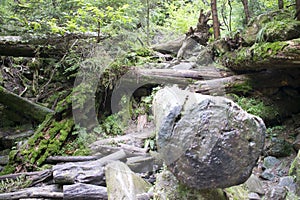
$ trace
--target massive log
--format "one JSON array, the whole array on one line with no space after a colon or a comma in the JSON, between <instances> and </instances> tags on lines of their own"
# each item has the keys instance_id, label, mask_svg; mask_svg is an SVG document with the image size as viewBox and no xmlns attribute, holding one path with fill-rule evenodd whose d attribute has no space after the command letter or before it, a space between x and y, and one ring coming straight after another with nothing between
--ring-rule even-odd
<instances>
[{"instance_id":1,"label":"massive log","mask_svg":"<svg viewBox=\"0 0 300 200\"><path fill-rule=\"evenodd\" d=\"M293 68L300 68L300 38L287 41L275 42L270 42L256 43L250 47L244 47L235 51L231 52L227 52L222 58L222 63L226 66L234 70L242 72L249 71L258 71L266 69Z\"/></svg>"},{"instance_id":2,"label":"massive log","mask_svg":"<svg viewBox=\"0 0 300 200\"><path fill-rule=\"evenodd\" d=\"M4 88L0 86L0 103L1 103L18 113L20 113L24 116L30 119L37 120L35 121L41 122L44 120L46 115L53 112L52 110L32 102L9 91Z\"/></svg>"},{"instance_id":3,"label":"massive log","mask_svg":"<svg viewBox=\"0 0 300 200\"><path fill-rule=\"evenodd\" d=\"M28 57L61 57L68 51L69 47L76 45L79 39L89 39L93 38L99 41L107 38L108 36L99 35L96 33L83 33L79 34L69 34L61 36L59 35L49 35L44 37L26 36L23 37L19 36L0 36L0 55L3 56Z\"/></svg>"}]
</instances>

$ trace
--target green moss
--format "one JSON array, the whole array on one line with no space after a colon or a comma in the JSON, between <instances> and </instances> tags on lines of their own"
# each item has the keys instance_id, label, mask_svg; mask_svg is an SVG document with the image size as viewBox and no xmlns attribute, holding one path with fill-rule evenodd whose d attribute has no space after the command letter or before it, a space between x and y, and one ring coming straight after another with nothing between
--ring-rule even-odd
<instances>
[{"instance_id":1,"label":"green moss","mask_svg":"<svg viewBox=\"0 0 300 200\"><path fill-rule=\"evenodd\" d=\"M262 100L258 98L254 98L240 97L236 95L234 97L237 104L241 106L244 110L251 114L258 116L265 120L268 120L276 118L279 114L279 112L277 108L271 105L266 105Z\"/></svg>"},{"instance_id":2,"label":"green moss","mask_svg":"<svg viewBox=\"0 0 300 200\"><path fill-rule=\"evenodd\" d=\"M230 88L230 92L234 93L235 94L240 94L245 95L249 93L249 92L253 90L252 86L251 85L250 81L246 81L241 83L236 83L230 84L226 86L224 86Z\"/></svg>"},{"instance_id":3,"label":"green moss","mask_svg":"<svg viewBox=\"0 0 300 200\"><path fill-rule=\"evenodd\" d=\"M244 200L248 199L248 191L246 190L245 189L242 185L238 185L240 186L235 186L228 188L225 189L225 191L227 195L230 198L228 199L235 200L241 200L246 199Z\"/></svg>"}]
</instances>

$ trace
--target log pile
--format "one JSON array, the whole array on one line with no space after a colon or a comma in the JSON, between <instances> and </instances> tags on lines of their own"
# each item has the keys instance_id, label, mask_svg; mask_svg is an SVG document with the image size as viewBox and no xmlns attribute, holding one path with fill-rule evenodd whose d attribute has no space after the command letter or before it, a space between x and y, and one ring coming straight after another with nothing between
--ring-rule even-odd
<instances>
[{"instance_id":1,"label":"log pile","mask_svg":"<svg viewBox=\"0 0 300 200\"><path fill-rule=\"evenodd\" d=\"M51 169L42 171L26 173L22 173L0 176L0 181L16 180L20 177L24 177L31 182L30 183L28 188L12 192L0 194L0 200L31 198L56 199L68 199L77 200L86 198L87 199L108 199L106 184L105 171L105 166L113 161L120 160L124 162L129 159L131 163L135 163L132 168L133 170L141 168L144 163L132 162L132 155L127 155L122 148L118 148L118 151L115 152L103 157L99 156L59 157L50 157L46 160L53 163L58 162L60 163L55 165ZM144 153L144 157L152 157L152 166L154 162L153 157L148 153ZM147 173L151 173L151 171L147 171Z\"/></svg>"}]
</instances>

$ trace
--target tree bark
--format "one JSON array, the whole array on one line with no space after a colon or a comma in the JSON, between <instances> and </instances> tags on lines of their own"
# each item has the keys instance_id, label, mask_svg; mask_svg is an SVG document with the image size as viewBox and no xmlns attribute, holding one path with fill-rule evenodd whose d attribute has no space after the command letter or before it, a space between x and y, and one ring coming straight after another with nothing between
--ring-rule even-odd
<instances>
[{"instance_id":1,"label":"tree bark","mask_svg":"<svg viewBox=\"0 0 300 200\"><path fill-rule=\"evenodd\" d=\"M242 0L243 5L244 9L245 17L245 24L247 25L250 19L250 13L248 5L248 0Z\"/></svg>"},{"instance_id":2,"label":"tree bark","mask_svg":"<svg viewBox=\"0 0 300 200\"><path fill-rule=\"evenodd\" d=\"M284 4L283 0L278 0L278 7L279 9L283 9L284 8Z\"/></svg>"},{"instance_id":3,"label":"tree bark","mask_svg":"<svg viewBox=\"0 0 300 200\"><path fill-rule=\"evenodd\" d=\"M220 37L220 26L218 18L217 5L217 1L215 0L211 0L211 6L212 14L213 22L214 36L215 40L219 39Z\"/></svg>"},{"instance_id":4,"label":"tree bark","mask_svg":"<svg viewBox=\"0 0 300 200\"><path fill-rule=\"evenodd\" d=\"M295 17L299 22L300 20L300 0L296 0L296 12Z\"/></svg>"}]
</instances>

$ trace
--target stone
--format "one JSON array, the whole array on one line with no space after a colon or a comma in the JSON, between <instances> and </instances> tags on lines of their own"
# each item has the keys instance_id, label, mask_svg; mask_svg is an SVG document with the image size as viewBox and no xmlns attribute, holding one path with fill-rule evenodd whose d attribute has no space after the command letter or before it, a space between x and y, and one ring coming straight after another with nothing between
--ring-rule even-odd
<instances>
[{"instance_id":1,"label":"stone","mask_svg":"<svg viewBox=\"0 0 300 200\"><path fill-rule=\"evenodd\" d=\"M289 192L296 193L296 191L297 187L295 181L294 183L294 178L291 176L284 176L286 177L282 177L279 179L279 183L278 186L284 187L288 189Z\"/></svg>"},{"instance_id":2,"label":"stone","mask_svg":"<svg viewBox=\"0 0 300 200\"><path fill-rule=\"evenodd\" d=\"M4 165L8 164L9 158L9 156L7 155L5 156L0 156L0 165Z\"/></svg>"},{"instance_id":3,"label":"stone","mask_svg":"<svg viewBox=\"0 0 300 200\"><path fill-rule=\"evenodd\" d=\"M178 52L182 45L185 38L185 35L182 35L176 39L165 43L157 44L153 46L152 47L153 50L165 54L172 54L177 55Z\"/></svg>"},{"instance_id":4,"label":"stone","mask_svg":"<svg viewBox=\"0 0 300 200\"><path fill-rule=\"evenodd\" d=\"M183 62L181 63L176 65L172 67L172 69L181 70L188 70L193 68L194 64L194 63L187 62Z\"/></svg>"},{"instance_id":5,"label":"stone","mask_svg":"<svg viewBox=\"0 0 300 200\"><path fill-rule=\"evenodd\" d=\"M248 196L249 200L261 200L261 197L256 193L255 193L252 192L248 194Z\"/></svg>"},{"instance_id":6,"label":"stone","mask_svg":"<svg viewBox=\"0 0 300 200\"><path fill-rule=\"evenodd\" d=\"M180 182L191 187L199 189L218 188L224 188L243 183L248 179L257 160L263 149L266 129L262 120L258 117L247 113L232 101L223 97L215 97L198 94L182 90L174 86L175 87L167 87L157 92L153 102L154 119L156 126L158 152L170 170Z\"/></svg>"},{"instance_id":7,"label":"stone","mask_svg":"<svg viewBox=\"0 0 300 200\"><path fill-rule=\"evenodd\" d=\"M293 150L293 145L284 139L275 137L274 136L271 140L271 144L267 147L266 153L271 156L280 157L285 157L291 155L291 154Z\"/></svg>"},{"instance_id":8,"label":"stone","mask_svg":"<svg viewBox=\"0 0 300 200\"><path fill-rule=\"evenodd\" d=\"M252 174L250 177L245 183L247 187L249 192L252 192L260 194L265 194L265 192L263 188L263 185L260 179L256 176Z\"/></svg>"},{"instance_id":9,"label":"stone","mask_svg":"<svg viewBox=\"0 0 300 200\"><path fill-rule=\"evenodd\" d=\"M198 55L204 47L200 44L194 39L190 37L187 37L183 42L182 46L179 50L177 56L178 59L184 59L186 60L192 57L194 57Z\"/></svg>"},{"instance_id":10,"label":"stone","mask_svg":"<svg viewBox=\"0 0 300 200\"><path fill-rule=\"evenodd\" d=\"M267 200L285 200L286 194L287 196L287 191L284 187L276 186L272 188L268 191L267 192L264 199Z\"/></svg>"},{"instance_id":11,"label":"stone","mask_svg":"<svg viewBox=\"0 0 300 200\"><path fill-rule=\"evenodd\" d=\"M300 149L300 135L299 133L296 137L295 141L293 143L293 148L297 151L299 151Z\"/></svg>"},{"instance_id":12,"label":"stone","mask_svg":"<svg viewBox=\"0 0 300 200\"><path fill-rule=\"evenodd\" d=\"M200 190L189 188L180 184L176 178L169 170L165 169L164 169L158 174L157 175L156 182L153 190L154 198L152 199L163 200L170 200L189 199L194 200L192 199L199 200L226 200L227 198L225 194L222 189L214 189Z\"/></svg>"},{"instance_id":13,"label":"stone","mask_svg":"<svg viewBox=\"0 0 300 200\"><path fill-rule=\"evenodd\" d=\"M138 199L135 197L139 194L145 193L150 189L151 185L151 184L142 179L142 178L130 170L130 168L125 164L119 161L113 161L106 166L105 171L106 183L107 185L108 199L112 200L127 199Z\"/></svg>"},{"instance_id":14,"label":"stone","mask_svg":"<svg viewBox=\"0 0 300 200\"><path fill-rule=\"evenodd\" d=\"M267 156L266 158L265 156L263 163L263 167L266 169L272 169L278 167L281 163L282 162L275 157L271 156Z\"/></svg>"},{"instance_id":15,"label":"stone","mask_svg":"<svg viewBox=\"0 0 300 200\"><path fill-rule=\"evenodd\" d=\"M266 180L267 180L271 181L275 179L275 175L273 170L271 169L266 169L265 172L264 170L260 176L262 178Z\"/></svg>"},{"instance_id":16,"label":"stone","mask_svg":"<svg viewBox=\"0 0 300 200\"><path fill-rule=\"evenodd\" d=\"M293 161L289 170L289 176L294 176L295 178L296 183L297 187L297 195L299 195L300 197L300 151L298 151L298 153L296 157Z\"/></svg>"}]
</instances>

